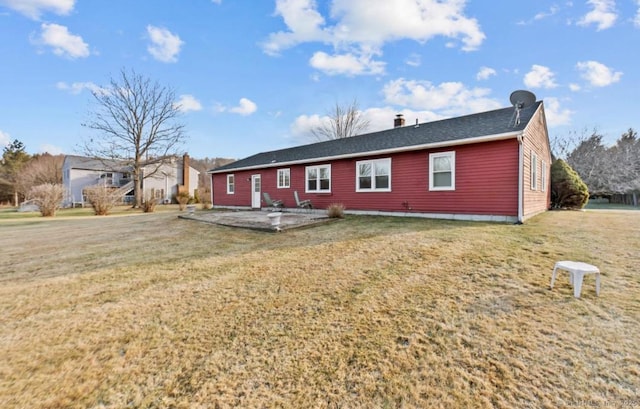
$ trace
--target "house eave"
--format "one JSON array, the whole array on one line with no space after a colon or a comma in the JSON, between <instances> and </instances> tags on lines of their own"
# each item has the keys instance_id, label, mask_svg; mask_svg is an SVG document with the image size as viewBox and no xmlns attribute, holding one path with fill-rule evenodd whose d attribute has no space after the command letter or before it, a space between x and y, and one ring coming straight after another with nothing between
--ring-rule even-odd
<instances>
[{"instance_id":1,"label":"house eave","mask_svg":"<svg viewBox=\"0 0 640 409\"><path fill-rule=\"evenodd\" d=\"M399 147L395 148L362 152L322 157L316 157L292 161L276 162L250 166L220 170L213 169L206 172L208 174L216 174L233 173L239 171L270 168L312 163L331 161L345 159L357 158L375 156L420 150L441 148L503 140L515 138L523 134L522 130L503 133L448 141Z\"/></svg>"}]
</instances>

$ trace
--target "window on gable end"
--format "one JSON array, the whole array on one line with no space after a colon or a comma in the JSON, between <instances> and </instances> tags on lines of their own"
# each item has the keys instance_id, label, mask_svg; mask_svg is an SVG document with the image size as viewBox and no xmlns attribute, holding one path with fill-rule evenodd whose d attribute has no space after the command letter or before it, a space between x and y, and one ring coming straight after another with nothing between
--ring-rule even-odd
<instances>
[{"instance_id":1,"label":"window on gable end","mask_svg":"<svg viewBox=\"0 0 640 409\"><path fill-rule=\"evenodd\" d=\"M538 180L537 161L537 155L535 152L531 151L530 173L531 179L531 190L537 190L538 184Z\"/></svg>"}]
</instances>

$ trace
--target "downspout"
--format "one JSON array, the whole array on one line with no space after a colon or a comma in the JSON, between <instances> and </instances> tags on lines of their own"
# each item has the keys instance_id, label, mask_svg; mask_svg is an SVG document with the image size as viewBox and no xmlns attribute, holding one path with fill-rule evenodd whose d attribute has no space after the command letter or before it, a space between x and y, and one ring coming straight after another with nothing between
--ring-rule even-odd
<instances>
[{"instance_id":1,"label":"downspout","mask_svg":"<svg viewBox=\"0 0 640 409\"><path fill-rule=\"evenodd\" d=\"M214 201L213 203L214 197L214 189L213 178L213 174L210 174L211 189L210 190L210 200L212 207L214 203Z\"/></svg>"},{"instance_id":2,"label":"downspout","mask_svg":"<svg viewBox=\"0 0 640 409\"><path fill-rule=\"evenodd\" d=\"M517 137L519 147L518 176L518 218L517 224L522 224L524 216L523 214L524 190L523 186L524 178L524 154L523 139L523 135L521 132Z\"/></svg>"}]
</instances>

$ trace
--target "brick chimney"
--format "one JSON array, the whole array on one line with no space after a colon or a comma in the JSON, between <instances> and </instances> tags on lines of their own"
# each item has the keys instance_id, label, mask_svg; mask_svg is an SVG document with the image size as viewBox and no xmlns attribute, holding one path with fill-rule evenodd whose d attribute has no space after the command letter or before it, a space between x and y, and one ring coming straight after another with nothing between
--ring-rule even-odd
<instances>
[{"instance_id":1,"label":"brick chimney","mask_svg":"<svg viewBox=\"0 0 640 409\"><path fill-rule=\"evenodd\" d=\"M184 191L189 192L190 182L189 178L190 174L189 169L190 171L190 167L189 156L186 152L183 156L183 170L182 185L178 187L179 192L180 192Z\"/></svg>"},{"instance_id":2,"label":"brick chimney","mask_svg":"<svg viewBox=\"0 0 640 409\"><path fill-rule=\"evenodd\" d=\"M189 155L185 153L182 157L182 184L186 187L188 193L189 189L189 165Z\"/></svg>"},{"instance_id":3,"label":"brick chimney","mask_svg":"<svg viewBox=\"0 0 640 409\"><path fill-rule=\"evenodd\" d=\"M403 114L397 114L395 119L394 120L394 128L401 127L405 125L405 120L403 116Z\"/></svg>"}]
</instances>

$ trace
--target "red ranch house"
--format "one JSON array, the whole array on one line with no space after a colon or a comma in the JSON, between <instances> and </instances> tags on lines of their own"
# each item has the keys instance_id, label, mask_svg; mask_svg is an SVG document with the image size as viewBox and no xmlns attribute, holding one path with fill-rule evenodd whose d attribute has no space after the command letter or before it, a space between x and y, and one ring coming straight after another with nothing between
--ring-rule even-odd
<instances>
[{"instance_id":1,"label":"red ranch house","mask_svg":"<svg viewBox=\"0 0 640 409\"><path fill-rule=\"evenodd\" d=\"M521 222L549 208L550 202L549 188L551 156L543 102L539 101L517 112L512 107L438 121L407 126L399 114L392 129L378 132L257 154L209 171L212 179L212 202L215 207L257 209L266 206L263 193L267 192L272 199L283 200L285 208L296 208L295 190L302 200L309 199L315 209L323 209L333 203L343 203L347 213L412 216L453 219Z\"/></svg>"}]
</instances>

